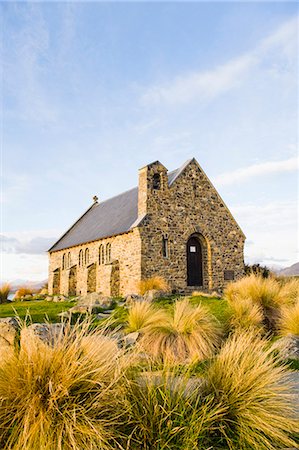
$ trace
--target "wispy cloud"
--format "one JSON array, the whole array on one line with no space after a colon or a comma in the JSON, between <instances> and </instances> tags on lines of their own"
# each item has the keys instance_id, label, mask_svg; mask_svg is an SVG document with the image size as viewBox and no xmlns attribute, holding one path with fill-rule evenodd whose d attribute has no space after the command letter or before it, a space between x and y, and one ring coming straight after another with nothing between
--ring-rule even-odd
<instances>
[{"instance_id":1,"label":"wispy cloud","mask_svg":"<svg viewBox=\"0 0 299 450\"><path fill-rule=\"evenodd\" d=\"M296 52L298 17L296 17L286 22L271 35L259 43L256 48L242 55L208 71L202 71L184 74L176 77L165 84L150 87L146 90L141 99L142 103L146 105L159 104L179 104L186 103L197 100L210 100L236 87L241 84L246 75L248 75L251 69L263 61L264 56L274 48L280 47L285 57L289 57Z\"/></svg>"},{"instance_id":2,"label":"wispy cloud","mask_svg":"<svg viewBox=\"0 0 299 450\"><path fill-rule=\"evenodd\" d=\"M223 186L243 182L255 177L276 173L289 172L298 170L298 157L292 157L286 160L274 161L270 161L258 164L253 165L222 174L214 178L213 181L217 186Z\"/></svg>"},{"instance_id":3,"label":"wispy cloud","mask_svg":"<svg viewBox=\"0 0 299 450\"><path fill-rule=\"evenodd\" d=\"M50 247L56 239L55 237L50 238L40 237L36 237L28 241L23 242L15 238L3 235L0 235L1 245L1 251L4 253L10 253L33 254L44 254Z\"/></svg>"}]
</instances>

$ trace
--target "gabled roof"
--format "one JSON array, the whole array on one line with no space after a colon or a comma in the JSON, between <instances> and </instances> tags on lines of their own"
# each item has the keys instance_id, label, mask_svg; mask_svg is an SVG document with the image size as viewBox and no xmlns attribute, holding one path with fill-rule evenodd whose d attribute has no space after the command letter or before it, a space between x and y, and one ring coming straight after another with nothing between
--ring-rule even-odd
<instances>
[{"instance_id":1,"label":"gabled roof","mask_svg":"<svg viewBox=\"0 0 299 450\"><path fill-rule=\"evenodd\" d=\"M141 222L142 218L138 218L138 186L132 189L100 203L94 203L49 250L50 252L60 250L81 244L116 235L127 232L136 226ZM168 174L168 182L170 186L185 167L186 162L182 167L173 171Z\"/></svg>"}]
</instances>

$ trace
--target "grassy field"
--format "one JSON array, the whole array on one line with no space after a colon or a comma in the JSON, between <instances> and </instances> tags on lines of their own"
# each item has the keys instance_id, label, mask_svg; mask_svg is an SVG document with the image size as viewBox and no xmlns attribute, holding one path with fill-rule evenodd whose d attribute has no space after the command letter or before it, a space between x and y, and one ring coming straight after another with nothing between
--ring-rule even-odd
<instances>
[{"instance_id":1,"label":"grassy field","mask_svg":"<svg viewBox=\"0 0 299 450\"><path fill-rule=\"evenodd\" d=\"M49 302L42 300L36 300L34 301L14 301L9 303L1 304L0 307L0 317L7 317L18 316L23 320L26 316L30 316L33 323L44 322L45 320L53 323L60 322L60 318L58 314L71 308L75 304L72 302L58 302L60 303Z\"/></svg>"}]
</instances>

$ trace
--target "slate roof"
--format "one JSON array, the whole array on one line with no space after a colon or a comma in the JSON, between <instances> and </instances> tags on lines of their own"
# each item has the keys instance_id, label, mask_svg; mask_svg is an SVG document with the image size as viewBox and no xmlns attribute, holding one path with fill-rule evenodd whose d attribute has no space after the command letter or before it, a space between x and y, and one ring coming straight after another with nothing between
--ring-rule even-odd
<instances>
[{"instance_id":1,"label":"slate roof","mask_svg":"<svg viewBox=\"0 0 299 450\"><path fill-rule=\"evenodd\" d=\"M51 252L60 250L88 242L123 233L138 225L142 218L138 218L138 187L134 188L112 198L102 202L93 204L49 250ZM168 173L168 184L171 185L190 162L192 160L188 160L182 167Z\"/></svg>"}]
</instances>

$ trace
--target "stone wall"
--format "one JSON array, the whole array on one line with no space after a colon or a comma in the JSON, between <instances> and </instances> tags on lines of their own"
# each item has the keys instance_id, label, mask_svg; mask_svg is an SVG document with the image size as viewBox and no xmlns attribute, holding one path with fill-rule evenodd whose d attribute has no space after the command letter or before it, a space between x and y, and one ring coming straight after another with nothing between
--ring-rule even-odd
<instances>
[{"instance_id":1,"label":"stone wall","mask_svg":"<svg viewBox=\"0 0 299 450\"><path fill-rule=\"evenodd\" d=\"M148 192L140 192L139 197L143 202L139 204L141 209L139 214L144 211L144 203L146 198L147 214L140 228L140 233L142 241L142 251L141 274L142 278L148 278L156 275L163 276L174 290L187 290L187 242L191 234L197 236L202 245L203 259L203 286L197 286L207 291L217 290L221 292L228 281L224 279L224 271L233 271L234 279L240 278L244 273L243 249L245 237L210 181L194 159L192 161L170 187L165 183L166 169L158 162L141 169L139 188ZM155 173L161 173L161 189L153 189L152 182ZM162 241L163 237L168 239L168 257L163 257L162 250Z\"/></svg>"},{"instance_id":2,"label":"stone wall","mask_svg":"<svg viewBox=\"0 0 299 450\"><path fill-rule=\"evenodd\" d=\"M138 227L130 232L120 235L57 251L49 253L49 293L53 294L53 282L55 281L57 287L57 277L56 273L60 272L60 294L69 295L71 289L76 285L76 295L80 294L84 295L95 288L96 292L101 292L106 295L123 295L129 293L136 292L141 276L141 243ZM99 248L101 244L105 247L105 259L104 263L99 264ZM111 243L111 261L106 261L106 245ZM66 267L62 270L62 261L64 253L68 256L64 259L67 261ZM83 265L79 263L79 255L81 249L83 252ZM88 261L85 262L85 254L87 248L88 250ZM75 266L76 267L76 284L73 277Z\"/></svg>"}]
</instances>

